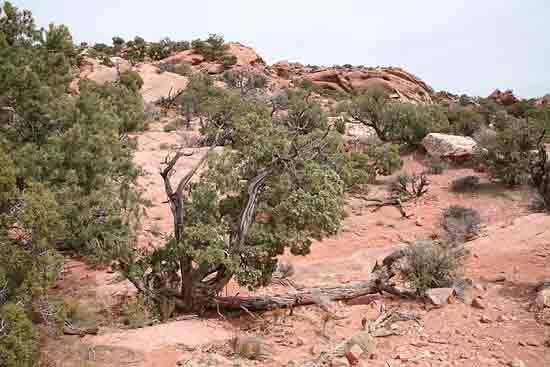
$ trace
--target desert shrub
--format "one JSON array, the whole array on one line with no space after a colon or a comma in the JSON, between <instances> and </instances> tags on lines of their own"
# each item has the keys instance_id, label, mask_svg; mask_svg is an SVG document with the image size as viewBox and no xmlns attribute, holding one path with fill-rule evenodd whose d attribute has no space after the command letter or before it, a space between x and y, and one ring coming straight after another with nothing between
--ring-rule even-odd
<instances>
[{"instance_id":1,"label":"desert shrub","mask_svg":"<svg viewBox=\"0 0 550 367\"><path fill-rule=\"evenodd\" d=\"M444 238L452 242L463 242L469 238L478 234L481 223L481 216L477 210L460 206L452 205L443 211L441 223L444 233Z\"/></svg>"},{"instance_id":2,"label":"desert shrub","mask_svg":"<svg viewBox=\"0 0 550 367\"><path fill-rule=\"evenodd\" d=\"M138 92L142 87L144 83L144 82L140 75L136 72L132 70L129 70L124 72L119 75L119 83L134 92Z\"/></svg>"},{"instance_id":3,"label":"desert shrub","mask_svg":"<svg viewBox=\"0 0 550 367\"><path fill-rule=\"evenodd\" d=\"M160 107L153 103L147 103L144 108L144 117L145 121L158 121L161 119L163 115L161 107Z\"/></svg>"},{"instance_id":4,"label":"desert shrub","mask_svg":"<svg viewBox=\"0 0 550 367\"><path fill-rule=\"evenodd\" d=\"M215 34L210 34L208 38L204 41L199 39L192 41L191 45L193 49L204 57L206 61L221 61L226 54L229 47L225 42L223 36Z\"/></svg>"},{"instance_id":5,"label":"desert shrub","mask_svg":"<svg viewBox=\"0 0 550 367\"><path fill-rule=\"evenodd\" d=\"M432 288L447 287L451 286L466 258L468 254L468 250L461 245L425 240L416 242L407 249L405 259L401 267L401 272L405 279L409 281L419 295L423 295L428 289Z\"/></svg>"},{"instance_id":6,"label":"desert shrub","mask_svg":"<svg viewBox=\"0 0 550 367\"><path fill-rule=\"evenodd\" d=\"M528 175L528 167L529 159L533 151L537 146L537 140L540 134L540 126L532 121L522 120L517 120L509 122L509 124L498 131L495 139L492 145L484 146L480 144L477 154L477 159L485 164L492 175L506 185L513 186L526 182Z\"/></svg>"},{"instance_id":7,"label":"desert shrub","mask_svg":"<svg viewBox=\"0 0 550 367\"><path fill-rule=\"evenodd\" d=\"M431 132L446 132L449 128L449 122L444 110L437 106L416 106L408 103L392 102L387 99L385 91L378 89L373 89L365 94L354 97L349 101L342 103L338 106L338 111L343 112L353 120L373 128L380 139L385 142L393 142L406 144L414 147L418 146L426 135Z\"/></svg>"},{"instance_id":8,"label":"desert shrub","mask_svg":"<svg viewBox=\"0 0 550 367\"><path fill-rule=\"evenodd\" d=\"M120 310L121 317L120 318L123 324L130 328L140 328L146 326L150 318L150 314L148 306L145 299L141 294L127 301L125 304L123 304Z\"/></svg>"},{"instance_id":9,"label":"desert shrub","mask_svg":"<svg viewBox=\"0 0 550 367\"><path fill-rule=\"evenodd\" d=\"M87 304L79 302L77 299L72 298L68 298L64 300L63 310L64 314L64 318L67 323L73 327L77 329L92 329L97 328L98 324L97 316L94 310L90 308Z\"/></svg>"},{"instance_id":10,"label":"desert shrub","mask_svg":"<svg viewBox=\"0 0 550 367\"><path fill-rule=\"evenodd\" d=\"M376 177L376 172L373 170L370 159L367 155L355 152L351 152L346 154L345 162L342 168L340 168L339 173L347 188L354 191L362 191L366 190L367 184L371 183Z\"/></svg>"},{"instance_id":11,"label":"desert shrub","mask_svg":"<svg viewBox=\"0 0 550 367\"><path fill-rule=\"evenodd\" d=\"M536 196L534 204L535 209L542 210L550 210L550 157L544 145L541 145L538 150L537 154L535 154L530 158L529 165L530 180L532 185L536 191Z\"/></svg>"},{"instance_id":12,"label":"desert shrub","mask_svg":"<svg viewBox=\"0 0 550 367\"><path fill-rule=\"evenodd\" d=\"M376 173L376 174L386 176L390 175L402 168L403 162L400 156L399 151L399 146L392 144L382 144L373 146L367 150L367 154L372 161L373 167Z\"/></svg>"},{"instance_id":13,"label":"desert shrub","mask_svg":"<svg viewBox=\"0 0 550 367\"><path fill-rule=\"evenodd\" d=\"M466 108L457 108L449 110L448 114L448 118L451 126L451 130L453 134L457 135L468 136L472 136L483 126L484 122L483 116L479 113Z\"/></svg>"},{"instance_id":14,"label":"desert shrub","mask_svg":"<svg viewBox=\"0 0 550 367\"><path fill-rule=\"evenodd\" d=\"M441 174L447 170L449 166L449 164L446 160L436 156L428 156L424 163L426 167L425 173L426 172L428 174L437 175Z\"/></svg>"},{"instance_id":15,"label":"desert shrub","mask_svg":"<svg viewBox=\"0 0 550 367\"><path fill-rule=\"evenodd\" d=\"M345 135L346 133L346 124L345 120L339 119L335 122L334 126L336 131L338 131L340 134Z\"/></svg>"},{"instance_id":16,"label":"desert shrub","mask_svg":"<svg viewBox=\"0 0 550 367\"><path fill-rule=\"evenodd\" d=\"M182 119L180 117L169 122L163 127L163 131L166 132L172 132L177 130L184 126L185 121Z\"/></svg>"},{"instance_id":17,"label":"desert shrub","mask_svg":"<svg viewBox=\"0 0 550 367\"><path fill-rule=\"evenodd\" d=\"M21 306L11 303L0 306L0 366L5 367L31 367L36 366L37 361L38 335L34 328L32 323L28 318L24 310Z\"/></svg>"},{"instance_id":18,"label":"desert shrub","mask_svg":"<svg viewBox=\"0 0 550 367\"><path fill-rule=\"evenodd\" d=\"M267 85L267 79L265 75L261 73L255 71L249 70L230 70L223 73L223 79L229 88L238 90L241 95L245 96L252 92L264 89Z\"/></svg>"},{"instance_id":19,"label":"desert shrub","mask_svg":"<svg viewBox=\"0 0 550 367\"><path fill-rule=\"evenodd\" d=\"M428 186L429 184L425 174L412 174L412 175L407 172L401 172L396 178L390 185L390 188L392 192L401 196L408 197L418 198L425 194L428 190Z\"/></svg>"},{"instance_id":20,"label":"desert shrub","mask_svg":"<svg viewBox=\"0 0 550 367\"><path fill-rule=\"evenodd\" d=\"M236 56L234 55L224 55L221 59L222 63L226 69L227 68L228 68L236 64L237 64L238 60Z\"/></svg>"},{"instance_id":21,"label":"desert shrub","mask_svg":"<svg viewBox=\"0 0 550 367\"><path fill-rule=\"evenodd\" d=\"M205 154L199 163L209 162L195 180L179 182L177 191L172 190L174 159L161 172L170 203L182 215L175 214L173 236L168 236L165 247L159 247L145 257L136 259L131 251L125 253L122 271L132 283L141 285L154 294L170 294L179 301L178 308L194 311L202 310L233 278L241 285L254 289L268 283L277 267L278 257L287 248L293 255L307 255L313 239L322 239L327 235L337 233L342 219L345 185L342 178L342 167L346 167L348 157L344 148L342 136L328 128L328 121L319 105L297 91L291 99L287 115L280 119L272 116L271 109L260 101L248 101L236 93L226 92L205 98L203 132L210 144L227 145L223 152Z\"/></svg>"},{"instance_id":22,"label":"desert shrub","mask_svg":"<svg viewBox=\"0 0 550 367\"><path fill-rule=\"evenodd\" d=\"M292 277L295 273L295 268L293 264L289 262L287 263L279 263L277 267L277 273L280 274L281 278L287 278Z\"/></svg>"},{"instance_id":23,"label":"desert shrub","mask_svg":"<svg viewBox=\"0 0 550 367\"><path fill-rule=\"evenodd\" d=\"M480 178L477 176L465 176L456 179L452 181L451 186L451 190L454 192L472 192L476 190L479 186Z\"/></svg>"},{"instance_id":24,"label":"desert shrub","mask_svg":"<svg viewBox=\"0 0 550 367\"><path fill-rule=\"evenodd\" d=\"M173 73L184 76L190 76L193 74L193 70L190 63L186 62L182 62L178 64L168 63L162 63L158 65L160 73L164 72L168 72Z\"/></svg>"},{"instance_id":25,"label":"desert shrub","mask_svg":"<svg viewBox=\"0 0 550 367\"><path fill-rule=\"evenodd\" d=\"M32 365L26 351L15 357L11 353L18 353L24 342L33 342L29 324L24 318L37 322L45 322L51 310L48 297L49 289L58 280L62 266L62 258L56 247L71 249L79 255L94 259L111 260L121 244L132 243L136 209L140 204L138 194L133 188L139 171L133 164L132 158L135 146L126 133L140 129L143 122L143 101L137 90L136 79L129 83L124 77L114 83L98 85L90 81L80 81L80 95L68 96L66 87L74 77L73 69L77 61L73 39L65 26L50 25L46 30L37 30L30 12L18 10L6 1L0 7L0 161L0 284L0 306L3 320L9 319L11 337L0 336L1 349L9 342L8 352L0 351L0 366L10 365L6 358L17 358L16 366ZM16 225L17 233L12 232Z\"/></svg>"}]
</instances>

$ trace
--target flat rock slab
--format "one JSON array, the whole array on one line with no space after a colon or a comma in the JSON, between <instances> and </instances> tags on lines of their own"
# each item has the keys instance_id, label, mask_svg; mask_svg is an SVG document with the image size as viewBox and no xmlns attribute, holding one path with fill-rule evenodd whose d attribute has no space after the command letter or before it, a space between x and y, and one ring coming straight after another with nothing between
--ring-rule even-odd
<instances>
[{"instance_id":1,"label":"flat rock slab","mask_svg":"<svg viewBox=\"0 0 550 367\"><path fill-rule=\"evenodd\" d=\"M108 345L114 347L121 347L142 352L149 352L170 346L184 345L188 347L196 347L207 344L221 342L228 340L232 337L231 332L227 330L215 321L205 320L185 320L183 321L175 321L166 323L137 329L123 330L118 329L111 333L108 332L102 335L86 337L91 344L98 345Z\"/></svg>"}]
</instances>

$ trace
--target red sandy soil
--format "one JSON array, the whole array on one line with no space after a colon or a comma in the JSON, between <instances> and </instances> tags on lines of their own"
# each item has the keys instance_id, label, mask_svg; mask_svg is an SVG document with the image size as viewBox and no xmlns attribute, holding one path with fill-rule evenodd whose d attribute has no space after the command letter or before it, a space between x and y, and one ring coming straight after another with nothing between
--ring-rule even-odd
<instances>
[{"instance_id":1,"label":"red sandy soil","mask_svg":"<svg viewBox=\"0 0 550 367\"><path fill-rule=\"evenodd\" d=\"M116 274L91 268L75 260L67 259L65 276L58 286L58 292L75 296L101 312L105 319L98 336L52 338L46 343L45 354L51 366L176 366L177 362L191 358L210 358L213 366L231 366L232 360L226 341L234 335L248 333L263 336L273 350L272 358L263 362L242 361L242 365L267 366L285 366L290 361L302 362L313 358L359 330L361 318L376 319L380 303L420 314L422 323L406 322L396 324L402 335L377 339L378 345L373 359L360 362L366 366L494 366L507 365L516 357L530 367L550 366L550 348L544 346L550 338L550 327L536 322L531 306L534 297L533 285L544 279L550 279L550 216L530 213L528 209L529 195L524 189L510 190L489 181L486 175L464 168L452 168L442 174L430 176L429 193L417 202L408 204L406 210L414 216L404 220L396 208L385 207L375 212L365 208L362 200L350 197L346 209L349 214L339 235L314 244L308 257L283 256L295 265L296 275L291 279L299 284L319 286L366 279L375 261L382 258L395 248L419 239L437 236L440 232L441 211L453 203L478 209L485 223L479 238L467 243L472 254L465 268L465 276L472 279L475 285L467 298L479 296L487 308L480 310L458 300L441 308L430 310L420 303L398 300L388 296L375 295L356 300L349 305L338 302L333 305L335 312L346 318L330 325L328 329L329 341L319 335L321 313L316 306L301 307L283 322L275 323L273 316L268 313L254 317L248 316L175 321L134 330L125 330L110 320L116 318L111 307L136 291L127 283L118 281ZM171 146L182 142L176 133L164 133L158 125L151 130L139 136L139 148L135 160L150 174L140 181L146 196L155 205L148 212L140 242L141 246L159 246L171 229L171 218L157 169ZM448 191L451 180L466 175L479 175L483 181L477 193L458 194ZM421 156L405 156L405 172L420 172L424 169ZM176 176L180 176L198 160L203 149L189 148L197 154L180 162ZM372 189L368 196L384 195L389 178L382 178ZM261 294L289 291L275 286L255 292ZM227 294L245 293L235 285L230 285ZM346 360L337 360L334 366L347 366ZM494 282L496 276L504 276L506 281ZM489 318L491 322L481 323L481 317Z\"/></svg>"}]
</instances>

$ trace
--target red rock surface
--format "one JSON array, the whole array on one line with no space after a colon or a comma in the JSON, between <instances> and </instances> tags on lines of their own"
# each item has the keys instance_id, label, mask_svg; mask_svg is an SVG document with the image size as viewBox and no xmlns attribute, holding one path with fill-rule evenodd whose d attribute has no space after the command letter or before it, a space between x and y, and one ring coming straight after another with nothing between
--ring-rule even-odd
<instances>
[{"instance_id":1,"label":"red rock surface","mask_svg":"<svg viewBox=\"0 0 550 367\"><path fill-rule=\"evenodd\" d=\"M157 72L159 64L164 63L178 64L185 62L190 64L193 70L215 75L221 74L229 68L249 68L265 74L270 82L272 89L278 89L286 87L292 87L305 78L310 79L314 85L326 90L347 93L354 93L379 88L385 90L389 97L399 101L418 103L434 103L434 90L419 78L400 68L385 67L381 68L349 67L329 67L319 69L285 61L278 62L270 66L251 48L238 43L230 43L228 53L236 57L237 62L234 66L226 67L220 62L208 62L204 60L203 56L192 50L183 51L158 62L145 62L134 67L146 81L143 91L147 100L152 100L152 97L159 98L166 95L171 88L175 90L184 87L186 78L178 75L165 72L161 74ZM117 75L117 67L110 67L102 65L95 59L85 58L78 77L71 85L71 93L78 93L78 81L82 79L89 79L101 83L109 82L115 80ZM132 68L127 61L122 61L123 67L127 69Z\"/></svg>"},{"instance_id":2,"label":"red rock surface","mask_svg":"<svg viewBox=\"0 0 550 367\"><path fill-rule=\"evenodd\" d=\"M512 90L506 90L503 92L498 89L497 89L487 97L493 100L498 104L504 106L508 106L513 104L519 101L519 99L514 95Z\"/></svg>"}]
</instances>

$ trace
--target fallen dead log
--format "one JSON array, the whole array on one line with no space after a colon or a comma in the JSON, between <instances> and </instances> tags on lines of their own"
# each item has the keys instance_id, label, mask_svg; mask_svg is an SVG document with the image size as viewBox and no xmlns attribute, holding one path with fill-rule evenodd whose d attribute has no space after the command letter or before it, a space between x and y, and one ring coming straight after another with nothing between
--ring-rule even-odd
<instances>
[{"instance_id":1,"label":"fallen dead log","mask_svg":"<svg viewBox=\"0 0 550 367\"><path fill-rule=\"evenodd\" d=\"M63 329L63 333L66 335L77 335L83 337L81 336L90 335L97 335L99 331L98 327L82 328L76 328L69 326L65 325Z\"/></svg>"},{"instance_id":2,"label":"fallen dead log","mask_svg":"<svg viewBox=\"0 0 550 367\"><path fill-rule=\"evenodd\" d=\"M302 306L316 304L321 304L320 299L327 299L332 301L349 300L366 295L385 292L401 297L410 298L414 298L417 296L410 292L402 291L395 288L389 281L395 274L392 270L392 265L397 261L407 255L406 251L398 250L383 259L382 265L376 264L372 274L372 279L365 281L360 281L352 282L348 284L321 288L317 287L303 288L282 295L264 296L255 296L245 297L237 296L223 297L219 296L214 299L213 308L220 308L230 310L265 311L282 308L292 308L298 306Z\"/></svg>"},{"instance_id":3,"label":"fallen dead log","mask_svg":"<svg viewBox=\"0 0 550 367\"><path fill-rule=\"evenodd\" d=\"M379 288L377 280L371 280L367 281L359 281L345 285L323 288L305 288L296 292L282 295L268 296L236 297L215 297L215 304L224 309L235 310L240 310L244 307L251 311L263 311L281 308L288 308L296 306L318 304L318 300L319 296L328 298L332 300L347 300L362 296L379 292Z\"/></svg>"}]
</instances>

